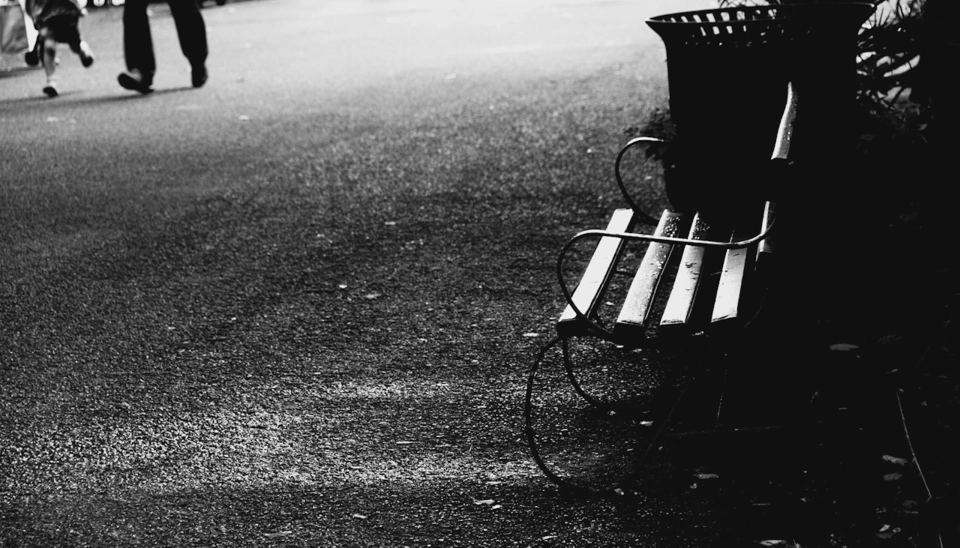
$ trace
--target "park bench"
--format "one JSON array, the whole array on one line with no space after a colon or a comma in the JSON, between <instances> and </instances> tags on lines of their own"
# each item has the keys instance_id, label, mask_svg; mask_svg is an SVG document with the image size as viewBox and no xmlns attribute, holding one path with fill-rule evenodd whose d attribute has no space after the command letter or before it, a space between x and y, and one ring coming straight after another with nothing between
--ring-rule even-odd
<instances>
[{"instance_id":1,"label":"park bench","mask_svg":"<svg viewBox=\"0 0 960 548\"><path fill-rule=\"evenodd\" d=\"M616 158L614 174L628 207L616 209L604 229L585 230L575 235L561 248L556 265L558 280L566 305L555 324L557 336L540 350L528 378L525 404L526 434L535 461L547 477L563 487L570 487L540 458L533 421L533 395L542 363L551 349L560 346L565 373L576 393L597 409L611 410L611 402L581 388L567 342L575 338L592 338L624 348L666 347L687 345L694 340L736 339L733 334L742 333L761 310L770 279L774 276L776 202L763 199L730 213L710 209L688 212L665 208L657 219L643 210L627 190L621 168L626 154L636 147L663 146L662 140L639 136L626 144ZM796 115L796 96L791 85L770 161L770 174L787 174L790 162L790 147ZM566 263L576 248L592 241L597 242L574 290L568 284ZM666 420L657 435L667 433Z\"/></svg>"},{"instance_id":2,"label":"park bench","mask_svg":"<svg viewBox=\"0 0 960 548\"><path fill-rule=\"evenodd\" d=\"M664 40L667 50L671 117L676 124L679 153L664 163L664 184L671 204L658 215L649 214L627 189L621 167L629 151L646 148L648 157L658 157L664 142L647 136L630 140L617 156L614 171L627 207L615 210L605 228L582 231L561 248L555 269L566 306L555 325L557 336L540 349L528 375L525 402L525 433L534 461L549 479L564 488L571 485L546 463L539 446L534 411L555 412L560 406L547 395L542 406L534 405L534 393L549 356L559 348L565 377L578 396L602 413L617 414L618 384L609 384L612 394L598 394L581 386L584 372L570 348L572 339L582 339L621 349L710 347L731 342L743 348L759 341L743 338L761 315L771 284L777 296L785 284L777 282L777 263L788 257L791 264L811 249L797 249L795 219L802 208L797 197L813 193L809 180L798 190L799 171L813 162L823 165L842 154L846 122L854 92L856 31L874 9L869 3L840 3L730 8L671 14L653 18L647 22ZM672 419L685 389L651 421L641 411L636 422L655 426L641 454L646 456L672 428ZM574 290L568 282L566 263L579 256L586 241L596 241ZM608 375L607 364L592 374Z\"/></svg>"}]
</instances>

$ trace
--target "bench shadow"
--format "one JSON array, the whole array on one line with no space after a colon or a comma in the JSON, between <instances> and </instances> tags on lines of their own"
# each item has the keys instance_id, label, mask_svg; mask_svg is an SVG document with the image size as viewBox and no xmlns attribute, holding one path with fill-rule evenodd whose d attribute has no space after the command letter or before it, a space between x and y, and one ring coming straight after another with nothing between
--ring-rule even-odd
<instances>
[{"instance_id":1,"label":"bench shadow","mask_svg":"<svg viewBox=\"0 0 960 548\"><path fill-rule=\"evenodd\" d=\"M885 525L918 534L910 516L898 510L904 501L924 500L917 481L904 471L903 482L891 484L888 467L880 456L909 454L898 427L895 398L873 363L849 357L839 358L816 353L774 358L766 352L738 354L726 364L712 364L687 381L682 400L662 437L646 452L650 437L648 423L655 425L664 412L640 397L619 398L625 404L608 410L594 408L571 393L560 370L543 379L541 405L548 413L536 424L542 458L566 483L562 491L573 496L614 498L677 497L708 510L720 545L752 546L759 542L783 542L776 546L828 546L840 541L870 542ZM625 385L618 377L635 382L664 382L642 365L623 366L640 353L615 349L586 363L597 369L597 377L607 377L607 388ZM787 359L794 363L795 375L785 372ZM593 382L585 371L584 384Z\"/></svg>"}]
</instances>

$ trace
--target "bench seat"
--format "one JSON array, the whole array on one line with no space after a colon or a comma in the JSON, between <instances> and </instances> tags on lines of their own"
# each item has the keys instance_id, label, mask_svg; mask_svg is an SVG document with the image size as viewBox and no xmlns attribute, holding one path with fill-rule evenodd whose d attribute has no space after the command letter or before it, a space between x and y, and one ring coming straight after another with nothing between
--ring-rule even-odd
<instances>
[{"instance_id":1,"label":"bench seat","mask_svg":"<svg viewBox=\"0 0 960 548\"><path fill-rule=\"evenodd\" d=\"M770 236L748 246L723 248L717 243L740 242L767 231L774 221L775 206L767 201L758 213L729 223L701 214L683 214L664 209L652 237L684 241L691 240L710 242L700 246L672 241L636 242L645 237L633 231L638 218L632 209L616 209L598 242L578 284L556 325L558 335L564 338L581 335L596 334L596 326L610 323L601 319L612 314L606 309L619 303L619 310L613 323L611 339L621 344L640 346L654 328L664 334L671 332L695 332L716 326L742 323L753 313L749 288L754 266L762 261L759 256L773 252L773 243ZM645 246L642 257L630 255L627 250L638 245ZM628 286L616 280L626 274L633 277Z\"/></svg>"}]
</instances>

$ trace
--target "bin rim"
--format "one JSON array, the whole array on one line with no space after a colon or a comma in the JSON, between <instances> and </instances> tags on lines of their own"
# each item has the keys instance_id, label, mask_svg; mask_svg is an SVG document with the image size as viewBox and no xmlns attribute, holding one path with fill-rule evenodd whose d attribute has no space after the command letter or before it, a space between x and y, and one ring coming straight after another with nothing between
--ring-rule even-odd
<instances>
[{"instance_id":1,"label":"bin rim","mask_svg":"<svg viewBox=\"0 0 960 548\"><path fill-rule=\"evenodd\" d=\"M649 18L645 23L668 43L680 42L689 45L710 45L748 43L773 39L789 40L815 34L831 33L833 29L860 26L877 10L873 3L862 1L839 2L744 6L695 10L663 14Z\"/></svg>"},{"instance_id":2,"label":"bin rim","mask_svg":"<svg viewBox=\"0 0 960 548\"><path fill-rule=\"evenodd\" d=\"M647 22L682 25L692 25L712 23L741 22L781 21L787 18L777 18L780 12L790 17L794 11L806 16L805 12L852 10L855 14L856 10L876 10L875 4L868 1L839 1L832 2L798 3L769 5L741 6L722 8L714 8L667 13L648 18ZM760 14L767 14L767 18L748 19L744 20L735 19L711 21L675 21L669 19L687 16L700 16L710 14L737 13L739 12Z\"/></svg>"}]
</instances>

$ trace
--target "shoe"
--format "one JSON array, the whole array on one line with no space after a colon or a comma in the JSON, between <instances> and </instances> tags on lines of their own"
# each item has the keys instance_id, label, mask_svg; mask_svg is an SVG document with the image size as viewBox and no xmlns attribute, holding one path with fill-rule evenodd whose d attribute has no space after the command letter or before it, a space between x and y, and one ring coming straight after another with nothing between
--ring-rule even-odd
<instances>
[{"instance_id":1,"label":"shoe","mask_svg":"<svg viewBox=\"0 0 960 548\"><path fill-rule=\"evenodd\" d=\"M204 64L194 65L192 68L192 86L195 88L200 88L207 82L208 78L208 72Z\"/></svg>"},{"instance_id":2,"label":"shoe","mask_svg":"<svg viewBox=\"0 0 960 548\"><path fill-rule=\"evenodd\" d=\"M53 81L48 81L46 86L43 89L44 94L51 98L58 96L58 91L57 84Z\"/></svg>"},{"instance_id":3,"label":"shoe","mask_svg":"<svg viewBox=\"0 0 960 548\"><path fill-rule=\"evenodd\" d=\"M121 73L118 77L118 82L123 88L134 91L138 91L142 94L147 94L152 92L152 81L143 76L139 71L133 70L132 71Z\"/></svg>"},{"instance_id":4,"label":"shoe","mask_svg":"<svg viewBox=\"0 0 960 548\"><path fill-rule=\"evenodd\" d=\"M39 47L34 49L26 52L24 56L25 62L28 66L35 67L40 64L40 57L38 51Z\"/></svg>"},{"instance_id":5,"label":"shoe","mask_svg":"<svg viewBox=\"0 0 960 548\"><path fill-rule=\"evenodd\" d=\"M88 44L84 41L81 41L80 44L78 54L84 67L90 67L94 62L94 55L92 50Z\"/></svg>"}]
</instances>

